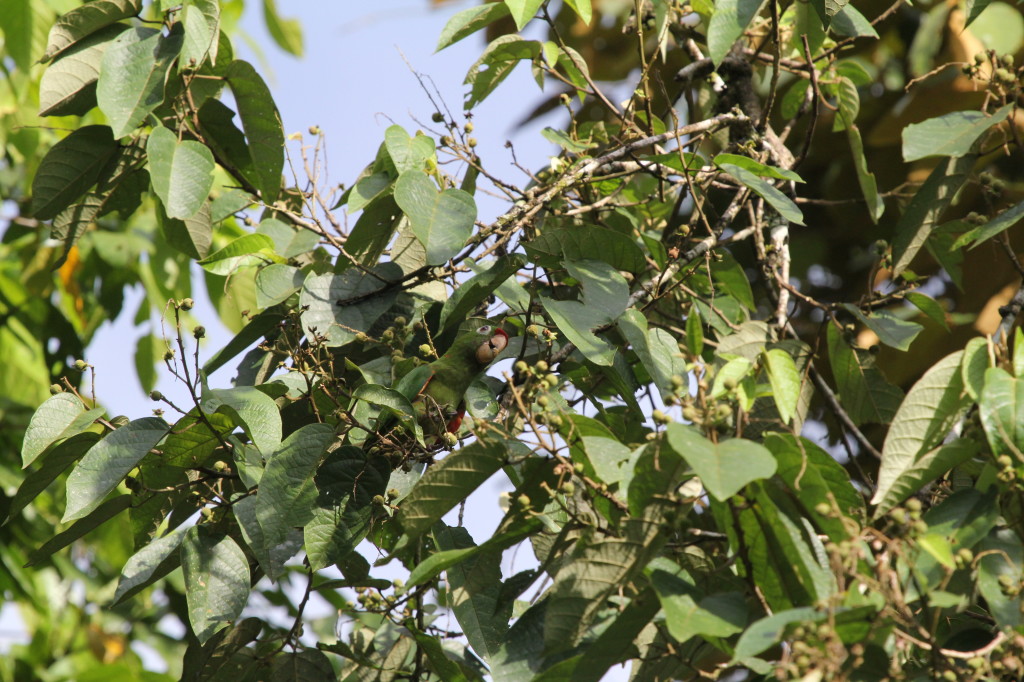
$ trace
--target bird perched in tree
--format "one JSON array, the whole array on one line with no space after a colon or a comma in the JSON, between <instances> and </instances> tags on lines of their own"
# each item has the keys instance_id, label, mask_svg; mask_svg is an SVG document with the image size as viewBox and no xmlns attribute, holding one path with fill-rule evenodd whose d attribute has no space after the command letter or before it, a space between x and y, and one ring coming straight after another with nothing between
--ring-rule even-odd
<instances>
[{"instance_id":1,"label":"bird perched in tree","mask_svg":"<svg viewBox=\"0 0 1024 682\"><path fill-rule=\"evenodd\" d=\"M411 372L399 382L397 389L411 400L418 413L418 419L429 445L437 442L444 433L457 433L465 413L464 396L469 387L508 344L508 333L483 318L469 318L460 328L459 334L444 354L436 360Z\"/></svg>"}]
</instances>

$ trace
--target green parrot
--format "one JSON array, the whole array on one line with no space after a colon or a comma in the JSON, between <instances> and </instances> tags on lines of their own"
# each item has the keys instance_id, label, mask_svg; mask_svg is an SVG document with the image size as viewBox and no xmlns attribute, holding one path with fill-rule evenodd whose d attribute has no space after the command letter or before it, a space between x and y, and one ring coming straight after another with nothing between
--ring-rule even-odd
<instances>
[{"instance_id":1,"label":"green parrot","mask_svg":"<svg viewBox=\"0 0 1024 682\"><path fill-rule=\"evenodd\" d=\"M457 433L465 413L464 395L474 380L485 371L487 367L508 344L508 333L483 318L469 318L460 328L460 332L450 347L440 358L411 372L399 382L397 389L408 397L417 411L419 421L429 444L437 441L444 432Z\"/></svg>"}]
</instances>

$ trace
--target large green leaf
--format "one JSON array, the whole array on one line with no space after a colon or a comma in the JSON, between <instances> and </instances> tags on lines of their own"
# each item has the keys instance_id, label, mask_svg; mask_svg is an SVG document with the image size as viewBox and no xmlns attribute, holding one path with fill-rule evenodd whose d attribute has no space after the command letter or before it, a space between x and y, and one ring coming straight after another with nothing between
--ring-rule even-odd
<instances>
[{"instance_id":1,"label":"large green leaf","mask_svg":"<svg viewBox=\"0 0 1024 682\"><path fill-rule=\"evenodd\" d=\"M374 508L373 497L385 493L391 471L386 458L377 456L369 458L362 448L347 446L331 451L316 473L314 481L318 493L314 500L311 519L304 527L305 546L311 567L316 570L342 562L369 533Z\"/></svg>"},{"instance_id":2,"label":"large green leaf","mask_svg":"<svg viewBox=\"0 0 1024 682\"><path fill-rule=\"evenodd\" d=\"M121 572L112 602L112 606L127 598L166 574L165 568L176 565L174 561L168 562L183 541L187 527L180 527L153 541L139 550L129 558Z\"/></svg>"},{"instance_id":3,"label":"large green leaf","mask_svg":"<svg viewBox=\"0 0 1024 682\"><path fill-rule=\"evenodd\" d=\"M979 409L982 422L992 453L997 456L1003 454L1018 455L1024 451L1024 380L1013 377L1002 368L994 367L987 370L984 377L984 387L980 394Z\"/></svg>"},{"instance_id":4,"label":"large green leaf","mask_svg":"<svg viewBox=\"0 0 1024 682\"><path fill-rule=\"evenodd\" d=\"M422 172L427 170L428 161L432 160L436 161L434 140L428 136L421 134L411 137L400 125L392 125L385 130L385 145L388 153L396 169L399 174L409 171L417 170Z\"/></svg>"},{"instance_id":5,"label":"large green leaf","mask_svg":"<svg viewBox=\"0 0 1024 682\"><path fill-rule=\"evenodd\" d=\"M902 150L904 161L909 162L932 156L943 156L958 157L967 155L981 136L992 127L1006 120L1014 105L1007 105L989 115L979 111L959 111L929 119L920 123L908 125L902 132L903 144Z\"/></svg>"},{"instance_id":6,"label":"large green leaf","mask_svg":"<svg viewBox=\"0 0 1024 682\"><path fill-rule=\"evenodd\" d=\"M316 470L328 447L335 439L334 428L324 424L309 424L293 432L270 457L260 482L255 511L258 520L264 534L264 541L269 549L284 541L289 529L303 526L311 520L318 493L314 481Z\"/></svg>"},{"instance_id":7,"label":"large green leaf","mask_svg":"<svg viewBox=\"0 0 1024 682\"><path fill-rule=\"evenodd\" d=\"M32 214L40 220L47 220L53 218L70 205L100 179L105 167L118 151L118 146L108 126L93 125L79 128L52 147L41 162L32 183Z\"/></svg>"},{"instance_id":8,"label":"large green leaf","mask_svg":"<svg viewBox=\"0 0 1024 682\"><path fill-rule=\"evenodd\" d=\"M792 356L783 350L775 348L765 351L765 363L776 406L783 423L789 423L796 415L801 392L802 380Z\"/></svg>"},{"instance_id":9,"label":"large green leaf","mask_svg":"<svg viewBox=\"0 0 1024 682\"><path fill-rule=\"evenodd\" d=\"M103 414L103 408L87 410L78 397L69 393L58 393L45 401L32 416L25 433L21 453L23 468L28 466L53 444L82 432L92 424L96 418Z\"/></svg>"},{"instance_id":10,"label":"large green leaf","mask_svg":"<svg viewBox=\"0 0 1024 682\"><path fill-rule=\"evenodd\" d=\"M733 163L719 162L716 157L715 163L721 170L734 178L764 199L778 214L791 223L804 226L803 214L797 205L788 197L770 183L749 170Z\"/></svg>"},{"instance_id":11,"label":"large green leaf","mask_svg":"<svg viewBox=\"0 0 1024 682\"><path fill-rule=\"evenodd\" d=\"M123 427L114 430L90 449L71 473L66 481L67 505L62 521L67 522L84 517L97 507L103 500L168 432L170 428L162 418L148 417L135 420Z\"/></svg>"},{"instance_id":12,"label":"large green leaf","mask_svg":"<svg viewBox=\"0 0 1024 682\"><path fill-rule=\"evenodd\" d=\"M566 261L596 260L605 262L617 270L622 270L638 274L644 272L647 266L644 253L634 240L622 233L607 228L585 225L547 230L524 244L527 253L533 261L546 267L558 267L561 262Z\"/></svg>"},{"instance_id":13,"label":"large green leaf","mask_svg":"<svg viewBox=\"0 0 1024 682\"><path fill-rule=\"evenodd\" d=\"M742 631L747 617L747 609L745 599L741 593L735 592L707 595L695 585L685 572L668 559L656 559L648 568L648 575L661 603L665 616L665 622L669 632L680 644L697 635L709 637L727 637Z\"/></svg>"},{"instance_id":14,"label":"large green leaf","mask_svg":"<svg viewBox=\"0 0 1024 682\"><path fill-rule=\"evenodd\" d=\"M368 332L375 321L390 308L398 292L392 285L401 277L401 269L393 263L383 263L369 272L353 268L348 269L338 275L327 274L306 276L300 296L299 304L302 309L302 326L307 333L325 337L326 346L341 346L355 339L359 332Z\"/></svg>"},{"instance_id":15,"label":"large green leaf","mask_svg":"<svg viewBox=\"0 0 1024 682\"><path fill-rule=\"evenodd\" d=\"M220 3L216 0L184 0L180 20L185 28L185 39L181 52L178 67L180 71L186 69L198 69L206 62L216 62L218 54L220 26Z\"/></svg>"},{"instance_id":16,"label":"large green leaf","mask_svg":"<svg viewBox=\"0 0 1024 682\"><path fill-rule=\"evenodd\" d=\"M263 0L263 8L264 20L271 36L279 47L293 55L301 58L303 54L303 42L301 25L298 20L290 18L283 18L277 13L275 0Z\"/></svg>"},{"instance_id":17,"label":"large green leaf","mask_svg":"<svg viewBox=\"0 0 1024 682\"><path fill-rule=\"evenodd\" d=\"M212 153L204 144L190 140L180 141L173 132L160 125L152 130L146 147L149 161L149 170L153 188L163 204L168 217L185 220L190 218L202 208L213 185L213 173L215 165Z\"/></svg>"},{"instance_id":18,"label":"large green leaf","mask_svg":"<svg viewBox=\"0 0 1024 682\"><path fill-rule=\"evenodd\" d=\"M927 485L978 454L981 449L981 443L973 439L958 438L934 448L918 456L910 466L900 471L892 482L888 483L881 497L872 501L876 506L874 517L879 518L904 500L919 492Z\"/></svg>"},{"instance_id":19,"label":"large green leaf","mask_svg":"<svg viewBox=\"0 0 1024 682\"><path fill-rule=\"evenodd\" d=\"M714 5L714 12L707 30L707 37L709 56L715 65L720 65L731 49L733 45L740 36L757 13L764 0L721 0Z\"/></svg>"},{"instance_id":20,"label":"large green leaf","mask_svg":"<svg viewBox=\"0 0 1024 682\"><path fill-rule=\"evenodd\" d=\"M616 349L608 342L596 336L593 330L614 323L628 307L629 289L624 278L613 268L603 261L565 261L564 266L569 274L581 283L582 301L564 301L541 297L543 306L561 332L592 362L599 365L612 366Z\"/></svg>"},{"instance_id":21,"label":"large green leaf","mask_svg":"<svg viewBox=\"0 0 1024 682\"><path fill-rule=\"evenodd\" d=\"M874 357L866 351L851 347L834 325L830 325L827 333L830 367L835 378L842 406L855 424L872 423L887 424L891 421L903 399L903 392L896 386L890 383L875 365Z\"/></svg>"},{"instance_id":22,"label":"large green leaf","mask_svg":"<svg viewBox=\"0 0 1024 682\"><path fill-rule=\"evenodd\" d=\"M440 192L431 180L421 170L410 170L401 174L395 184L395 201L409 219L413 233L426 249L426 264L431 265L441 265L454 256L464 245L472 233L477 214L477 208L471 195L459 189L447 189Z\"/></svg>"},{"instance_id":23,"label":"large green leaf","mask_svg":"<svg viewBox=\"0 0 1024 682\"><path fill-rule=\"evenodd\" d=\"M231 389L213 389L205 391L202 397L201 408L206 413L224 412L233 418L245 431L254 444L267 456L276 450L281 442L282 428L280 411L271 397L254 387L241 386Z\"/></svg>"},{"instance_id":24,"label":"large green leaf","mask_svg":"<svg viewBox=\"0 0 1024 682\"><path fill-rule=\"evenodd\" d=\"M234 240L218 251L202 259L199 263L204 269L213 274L228 276L241 268L256 265L260 265L275 259L273 239L264 234L253 233L244 235Z\"/></svg>"},{"instance_id":25,"label":"large green leaf","mask_svg":"<svg viewBox=\"0 0 1024 682\"><path fill-rule=\"evenodd\" d=\"M284 135L279 114L270 91L263 79L247 61L235 60L228 68L225 76L234 97L245 135L253 172L257 179L256 186L264 203L270 204L277 199L281 187L284 162Z\"/></svg>"},{"instance_id":26,"label":"large green leaf","mask_svg":"<svg viewBox=\"0 0 1024 682\"><path fill-rule=\"evenodd\" d=\"M909 202L894 229L893 246L893 277L897 276L905 270L926 242L946 209L965 182L978 156L974 153L969 153L963 156L951 158L939 164Z\"/></svg>"},{"instance_id":27,"label":"large green leaf","mask_svg":"<svg viewBox=\"0 0 1024 682\"><path fill-rule=\"evenodd\" d=\"M417 538L428 530L445 514L457 505L506 464L507 447L504 442L485 443L478 441L464 447L430 467L402 502L401 507L394 519L401 527L407 542Z\"/></svg>"},{"instance_id":28,"label":"large green leaf","mask_svg":"<svg viewBox=\"0 0 1024 682\"><path fill-rule=\"evenodd\" d=\"M181 557L189 619L194 634L201 643L207 641L222 624L234 620L239 616L247 601L250 589L250 575L248 561L243 551L230 536L216 534L203 526L195 526L187 530L181 546Z\"/></svg>"},{"instance_id":29,"label":"large green leaf","mask_svg":"<svg viewBox=\"0 0 1024 682\"><path fill-rule=\"evenodd\" d=\"M924 328L920 324L899 318L894 314L884 310L874 311L866 315L857 307L851 304L843 304L844 308L872 330L884 344L903 351L907 351L915 338Z\"/></svg>"},{"instance_id":30,"label":"large green leaf","mask_svg":"<svg viewBox=\"0 0 1024 682\"><path fill-rule=\"evenodd\" d=\"M121 25L113 25L95 32L76 44L45 70L39 84L39 116L53 116L74 114L81 115L96 105L96 84L99 77L103 55L115 37L126 29Z\"/></svg>"},{"instance_id":31,"label":"large green leaf","mask_svg":"<svg viewBox=\"0 0 1024 682\"><path fill-rule=\"evenodd\" d=\"M166 37L160 30L146 27L136 27L124 31L105 51L97 84L97 101L100 109L108 119L115 138L119 139L131 134L164 99L164 88L172 62L176 59L182 47L184 34L179 24Z\"/></svg>"},{"instance_id":32,"label":"large green leaf","mask_svg":"<svg viewBox=\"0 0 1024 682\"><path fill-rule=\"evenodd\" d=\"M606 600L633 579L660 549L665 539L661 536L659 518L628 518L621 524L619 536L602 535L594 537L592 541L578 543L567 561L558 572L552 585L545 614L543 639L545 651L551 653L563 651L576 645L587 631L599 611L605 607Z\"/></svg>"},{"instance_id":33,"label":"large green leaf","mask_svg":"<svg viewBox=\"0 0 1024 682\"><path fill-rule=\"evenodd\" d=\"M509 15L509 6L501 1L494 3L488 3L465 9L452 16L441 31L435 51L439 51L457 42L497 20Z\"/></svg>"},{"instance_id":34,"label":"large green leaf","mask_svg":"<svg viewBox=\"0 0 1024 682\"><path fill-rule=\"evenodd\" d=\"M959 351L945 357L928 370L912 387L893 419L884 444L876 491L871 504L879 504L889 493L890 489L904 473L913 467L922 456L938 445L972 402L964 387L960 366L963 351Z\"/></svg>"},{"instance_id":35,"label":"large green leaf","mask_svg":"<svg viewBox=\"0 0 1024 682\"><path fill-rule=\"evenodd\" d=\"M60 550L94 530L130 507L133 501L131 495L119 495L110 499L104 500L87 514L79 518L70 526L47 541L29 554L26 566L33 566L48 558L54 553Z\"/></svg>"},{"instance_id":36,"label":"large green leaf","mask_svg":"<svg viewBox=\"0 0 1024 682\"><path fill-rule=\"evenodd\" d=\"M72 9L61 16L50 29L46 50L39 61L47 62L69 47L103 28L128 17L137 15L141 10L142 4L141 0L94 0Z\"/></svg>"},{"instance_id":37,"label":"large green leaf","mask_svg":"<svg viewBox=\"0 0 1024 682\"><path fill-rule=\"evenodd\" d=\"M250 495L235 500L232 508L244 539L249 548L255 556L262 570L272 582L276 582L286 571L285 564L302 548L303 534L299 528L290 527L282 528L273 538L266 534L258 516L259 497Z\"/></svg>"},{"instance_id":38,"label":"large green leaf","mask_svg":"<svg viewBox=\"0 0 1024 682\"><path fill-rule=\"evenodd\" d=\"M667 444L692 467L711 496L722 501L726 500L750 482L772 476L777 468L776 460L765 447L752 441L735 438L713 443L702 436L694 428L675 423L667 425Z\"/></svg>"},{"instance_id":39,"label":"large green leaf","mask_svg":"<svg viewBox=\"0 0 1024 682\"><path fill-rule=\"evenodd\" d=\"M101 438L97 433L85 432L69 438L63 442L49 449L42 458L40 466L26 476L18 487L17 492L8 500L0 502L0 526L8 519L16 516L27 506L69 467L86 453Z\"/></svg>"}]
</instances>

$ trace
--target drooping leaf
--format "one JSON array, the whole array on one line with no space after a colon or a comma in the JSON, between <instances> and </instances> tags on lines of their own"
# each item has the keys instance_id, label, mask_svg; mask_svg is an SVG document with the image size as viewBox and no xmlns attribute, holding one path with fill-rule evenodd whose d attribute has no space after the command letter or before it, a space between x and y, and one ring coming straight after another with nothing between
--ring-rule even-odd
<instances>
[{"instance_id":1,"label":"drooping leaf","mask_svg":"<svg viewBox=\"0 0 1024 682\"><path fill-rule=\"evenodd\" d=\"M610 343L596 336L593 332L599 327L613 324L627 308L629 295L628 286L623 277L610 266L602 261L567 261L563 264L569 274L579 281L583 290L582 301L558 301L541 296L542 304L562 333L584 353L587 359L599 365L611 366L616 351Z\"/></svg>"},{"instance_id":2,"label":"drooping leaf","mask_svg":"<svg viewBox=\"0 0 1024 682\"><path fill-rule=\"evenodd\" d=\"M297 19L281 17L277 11L275 0L263 0L263 16L269 33L279 47L289 53L299 58L303 57L303 40L301 24Z\"/></svg>"},{"instance_id":3,"label":"drooping leaf","mask_svg":"<svg viewBox=\"0 0 1024 682\"><path fill-rule=\"evenodd\" d=\"M690 427L679 424L669 424L666 431L668 445L694 469L704 486L715 499L724 501L753 481L769 477L774 474L777 466L775 459L767 449L755 442L736 438L713 444Z\"/></svg>"},{"instance_id":4,"label":"drooping leaf","mask_svg":"<svg viewBox=\"0 0 1024 682\"><path fill-rule=\"evenodd\" d=\"M859 308L851 304L844 304L844 308L872 330L884 344L903 351L909 350L911 343L923 329L922 325L911 321L903 320L886 310L874 311L867 315L862 312Z\"/></svg>"},{"instance_id":5,"label":"drooping leaf","mask_svg":"<svg viewBox=\"0 0 1024 682\"><path fill-rule=\"evenodd\" d=\"M187 527L180 527L153 541L139 550L129 558L121 572L113 599L112 605L120 602L166 574L166 569L177 565L177 562L167 562L181 546Z\"/></svg>"},{"instance_id":6,"label":"drooping leaf","mask_svg":"<svg viewBox=\"0 0 1024 682\"><path fill-rule=\"evenodd\" d=\"M92 0L94 1L76 7L62 15L53 25L50 30L46 50L39 61L48 62L66 49L103 28L131 16L136 16L141 10L142 4L141 0Z\"/></svg>"},{"instance_id":7,"label":"drooping leaf","mask_svg":"<svg viewBox=\"0 0 1024 682\"><path fill-rule=\"evenodd\" d=\"M160 198L168 217L184 220L190 218L202 208L213 185L213 173L215 165L212 153L206 146L198 142L189 140L179 141L173 132L161 125L152 130L146 147L149 161L149 170L154 190Z\"/></svg>"},{"instance_id":8,"label":"drooping leaf","mask_svg":"<svg viewBox=\"0 0 1024 682\"><path fill-rule=\"evenodd\" d=\"M910 390L893 419L882 450L882 460L878 476L876 491L871 504L879 504L903 473L914 467L919 459L938 445L972 402L964 387L960 366L963 351L958 351L945 357L928 370Z\"/></svg>"},{"instance_id":9,"label":"drooping leaf","mask_svg":"<svg viewBox=\"0 0 1024 682\"><path fill-rule=\"evenodd\" d=\"M903 392L896 386L889 382L876 366L872 355L865 351L849 346L834 326L830 326L827 333L830 365L834 376L843 408L856 424L870 423L889 424L904 398Z\"/></svg>"},{"instance_id":10,"label":"drooping leaf","mask_svg":"<svg viewBox=\"0 0 1024 682\"><path fill-rule=\"evenodd\" d=\"M504 0L516 24L517 29L521 30L536 14L544 0Z\"/></svg>"},{"instance_id":11,"label":"drooping leaf","mask_svg":"<svg viewBox=\"0 0 1024 682\"><path fill-rule=\"evenodd\" d=\"M79 128L52 147L41 162L32 183L32 214L40 220L50 220L71 204L101 178L104 168L118 151L118 146L108 126L93 125Z\"/></svg>"},{"instance_id":12,"label":"drooping leaf","mask_svg":"<svg viewBox=\"0 0 1024 682\"><path fill-rule=\"evenodd\" d=\"M165 37L158 28L136 27L122 32L105 51L97 84L97 104L110 123L115 138L120 139L130 134L143 123L147 116L164 101L164 88L168 73L183 44L184 32L180 25L176 25Z\"/></svg>"},{"instance_id":13,"label":"drooping leaf","mask_svg":"<svg viewBox=\"0 0 1024 682\"><path fill-rule=\"evenodd\" d=\"M279 114L270 91L263 79L247 61L235 60L228 68L225 76L236 102L254 172L258 180L255 184L264 202L270 204L277 199L281 187L284 162L284 135Z\"/></svg>"},{"instance_id":14,"label":"drooping leaf","mask_svg":"<svg viewBox=\"0 0 1024 682\"><path fill-rule=\"evenodd\" d=\"M1013 105L1007 105L989 115L979 111L960 111L929 119L921 123L908 125L903 131L903 146L902 150L904 161L909 162L932 156L942 156L959 157L967 155L981 136L992 127L1005 121Z\"/></svg>"},{"instance_id":15,"label":"drooping leaf","mask_svg":"<svg viewBox=\"0 0 1024 682\"><path fill-rule=\"evenodd\" d=\"M451 17L441 31L435 51L439 51L457 42L509 14L509 6L502 2L484 4L462 10Z\"/></svg>"},{"instance_id":16,"label":"drooping leaf","mask_svg":"<svg viewBox=\"0 0 1024 682\"><path fill-rule=\"evenodd\" d=\"M96 84L99 77L103 55L113 39L126 29L123 25L114 25L96 31L70 48L45 70L39 84L39 116L83 115L96 105Z\"/></svg>"},{"instance_id":17,"label":"drooping leaf","mask_svg":"<svg viewBox=\"0 0 1024 682\"><path fill-rule=\"evenodd\" d=\"M82 432L92 424L96 418L103 414L102 408L87 410L78 397L70 393L62 392L52 396L39 406L30 420L26 430L21 450L22 466L27 467L53 444Z\"/></svg>"},{"instance_id":18,"label":"drooping leaf","mask_svg":"<svg viewBox=\"0 0 1024 682\"><path fill-rule=\"evenodd\" d=\"M250 589L250 576L248 562L244 553L232 538L226 535L219 535L203 526L194 526L187 530L181 546L181 564L183 569L189 618L193 633L200 642L206 642L222 624L234 620L239 616L247 601Z\"/></svg>"},{"instance_id":19,"label":"drooping leaf","mask_svg":"<svg viewBox=\"0 0 1024 682\"><path fill-rule=\"evenodd\" d=\"M111 432L89 450L68 477L66 485L67 493L67 506L62 521L66 522L82 518L95 509L103 500L162 438L168 433L169 427L163 419L156 417L148 417L135 420L126 425Z\"/></svg>"},{"instance_id":20,"label":"drooping leaf","mask_svg":"<svg viewBox=\"0 0 1024 682\"><path fill-rule=\"evenodd\" d=\"M797 205L788 197L771 184L752 172L733 163L720 162L715 162L721 170L734 178L760 196L787 221L799 225L804 225L803 214Z\"/></svg>"},{"instance_id":21,"label":"drooping leaf","mask_svg":"<svg viewBox=\"0 0 1024 682\"><path fill-rule=\"evenodd\" d=\"M476 205L471 195L459 189L448 189L439 192L433 182L421 170L410 170L401 174L395 184L395 201L409 219L413 232L426 249L426 262L430 265L441 265L455 255L465 244L472 232L477 213Z\"/></svg>"},{"instance_id":22,"label":"drooping leaf","mask_svg":"<svg viewBox=\"0 0 1024 682\"><path fill-rule=\"evenodd\" d=\"M793 358L787 353L780 349L771 349L765 352L766 366L777 408L784 423L789 423L796 413L801 390L801 378Z\"/></svg>"},{"instance_id":23,"label":"drooping leaf","mask_svg":"<svg viewBox=\"0 0 1024 682\"><path fill-rule=\"evenodd\" d=\"M241 386L231 389L211 389L204 392L201 403L202 412L209 413L223 412L232 417L245 431L254 444L266 455L276 451L281 442L282 432L281 415L275 402L270 396L255 387Z\"/></svg>"}]
</instances>

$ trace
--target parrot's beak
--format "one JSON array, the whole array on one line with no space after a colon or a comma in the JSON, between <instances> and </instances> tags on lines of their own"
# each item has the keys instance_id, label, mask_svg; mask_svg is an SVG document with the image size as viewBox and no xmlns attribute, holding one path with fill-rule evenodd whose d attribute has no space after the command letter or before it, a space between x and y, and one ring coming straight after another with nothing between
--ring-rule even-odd
<instances>
[{"instance_id":1,"label":"parrot's beak","mask_svg":"<svg viewBox=\"0 0 1024 682\"><path fill-rule=\"evenodd\" d=\"M476 351L476 358L480 365L486 365L493 361L497 356L508 345L508 335L503 329L496 329L494 335L489 339L478 347Z\"/></svg>"}]
</instances>

